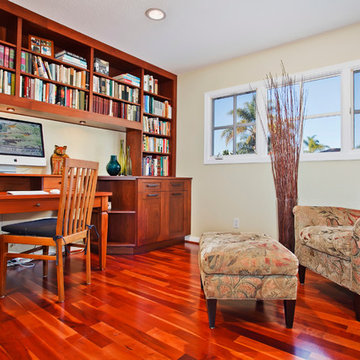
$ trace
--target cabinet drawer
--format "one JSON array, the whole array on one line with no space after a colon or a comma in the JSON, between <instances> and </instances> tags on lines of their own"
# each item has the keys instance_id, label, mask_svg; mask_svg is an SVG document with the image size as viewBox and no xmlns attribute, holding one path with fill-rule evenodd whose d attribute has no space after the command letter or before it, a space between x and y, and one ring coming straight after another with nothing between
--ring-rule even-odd
<instances>
[{"instance_id":1,"label":"cabinet drawer","mask_svg":"<svg viewBox=\"0 0 360 360\"><path fill-rule=\"evenodd\" d=\"M157 191L147 191L142 193L142 197L140 197L144 200L159 199L161 198L161 192Z\"/></svg>"},{"instance_id":2,"label":"cabinet drawer","mask_svg":"<svg viewBox=\"0 0 360 360\"><path fill-rule=\"evenodd\" d=\"M169 180L167 183L167 190L170 191L181 191L185 189L185 181L177 180Z\"/></svg>"},{"instance_id":3,"label":"cabinet drawer","mask_svg":"<svg viewBox=\"0 0 360 360\"><path fill-rule=\"evenodd\" d=\"M162 181L152 180L144 180L146 181L141 181L139 185L139 191L142 192L150 192L162 190L163 184L163 182Z\"/></svg>"},{"instance_id":4,"label":"cabinet drawer","mask_svg":"<svg viewBox=\"0 0 360 360\"><path fill-rule=\"evenodd\" d=\"M61 185L61 177L44 177L43 182L43 190L60 189Z\"/></svg>"}]
</instances>

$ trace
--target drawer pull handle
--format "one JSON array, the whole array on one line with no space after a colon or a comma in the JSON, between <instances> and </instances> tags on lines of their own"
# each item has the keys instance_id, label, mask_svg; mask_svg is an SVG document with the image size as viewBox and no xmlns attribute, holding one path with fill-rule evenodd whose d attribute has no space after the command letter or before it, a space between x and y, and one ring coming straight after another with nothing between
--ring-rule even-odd
<instances>
[{"instance_id":1,"label":"drawer pull handle","mask_svg":"<svg viewBox=\"0 0 360 360\"><path fill-rule=\"evenodd\" d=\"M157 197L160 195L158 194L147 194L147 197Z\"/></svg>"},{"instance_id":2,"label":"drawer pull handle","mask_svg":"<svg viewBox=\"0 0 360 360\"><path fill-rule=\"evenodd\" d=\"M152 188L157 187L161 186L159 185L161 184L147 184L146 187Z\"/></svg>"},{"instance_id":3,"label":"drawer pull handle","mask_svg":"<svg viewBox=\"0 0 360 360\"><path fill-rule=\"evenodd\" d=\"M33 206L38 207L42 206L41 205L40 203L37 203Z\"/></svg>"},{"instance_id":4,"label":"drawer pull handle","mask_svg":"<svg viewBox=\"0 0 360 360\"><path fill-rule=\"evenodd\" d=\"M180 196L184 193L172 193L173 196Z\"/></svg>"},{"instance_id":5,"label":"drawer pull handle","mask_svg":"<svg viewBox=\"0 0 360 360\"><path fill-rule=\"evenodd\" d=\"M182 183L171 183L171 186L175 187L179 187L183 185Z\"/></svg>"}]
</instances>

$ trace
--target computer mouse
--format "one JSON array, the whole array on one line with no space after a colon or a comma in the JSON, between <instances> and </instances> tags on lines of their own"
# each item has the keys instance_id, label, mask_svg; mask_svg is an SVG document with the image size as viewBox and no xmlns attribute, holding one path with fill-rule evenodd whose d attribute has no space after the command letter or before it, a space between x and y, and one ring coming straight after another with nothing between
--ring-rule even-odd
<instances>
[{"instance_id":1,"label":"computer mouse","mask_svg":"<svg viewBox=\"0 0 360 360\"><path fill-rule=\"evenodd\" d=\"M60 194L60 190L58 189L51 189L49 192L52 194Z\"/></svg>"}]
</instances>

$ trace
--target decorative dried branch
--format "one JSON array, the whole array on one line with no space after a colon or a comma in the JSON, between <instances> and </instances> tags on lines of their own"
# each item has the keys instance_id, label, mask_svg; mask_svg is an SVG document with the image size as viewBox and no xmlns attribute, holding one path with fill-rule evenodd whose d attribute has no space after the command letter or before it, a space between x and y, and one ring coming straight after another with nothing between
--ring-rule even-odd
<instances>
[{"instance_id":1,"label":"decorative dried branch","mask_svg":"<svg viewBox=\"0 0 360 360\"><path fill-rule=\"evenodd\" d=\"M270 156L278 206L279 240L286 246L292 250L293 248L293 240L288 228L292 226L292 209L297 203L298 193L297 182L299 161L302 141L305 104L304 92L302 82L298 83L286 73L283 63L282 66L282 75L279 80L275 79L270 73L266 79L269 90L269 99L267 109L267 118L270 146ZM289 216L286 214L290 212Z\"/></svg>"}]
</instances>

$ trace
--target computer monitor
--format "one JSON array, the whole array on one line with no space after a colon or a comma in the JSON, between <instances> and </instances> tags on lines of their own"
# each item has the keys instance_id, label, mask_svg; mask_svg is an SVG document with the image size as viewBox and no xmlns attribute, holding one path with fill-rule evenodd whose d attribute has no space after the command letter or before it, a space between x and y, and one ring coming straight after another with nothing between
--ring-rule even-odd
<instances>
[{"instance_id":1,"label":"computer monitor","mask_svg":"<svg viewBox=\"0 0 360 360\"><path fill-rule=\"evenodd\" d=\"M0 117L0 165L10 165L33 166L45 166L46 162L43 138L42 124L38 123Z\"/></svg>"}]
</instances>

